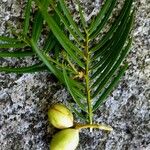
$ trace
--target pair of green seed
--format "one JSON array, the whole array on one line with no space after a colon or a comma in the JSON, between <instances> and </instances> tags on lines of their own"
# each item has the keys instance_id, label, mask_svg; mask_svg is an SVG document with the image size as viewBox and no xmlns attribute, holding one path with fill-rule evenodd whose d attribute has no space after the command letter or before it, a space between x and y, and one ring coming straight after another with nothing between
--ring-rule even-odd
<instances>
[{"instance_id":1,"label":"pair of green seed","mask_svg":"<svg viewBox=\"0 0 150 150\"><path fill-rule=\"evenodd\" d=\"M50 145L50 150L75 150L78 145L79 141L79 129L69 128L72 127L73 127L73 115L64 105L60 104L54 104L48 111L48 117L51 124L55 127L62 130L55 134L52 139Z\"/></svg>"}]
</instances>

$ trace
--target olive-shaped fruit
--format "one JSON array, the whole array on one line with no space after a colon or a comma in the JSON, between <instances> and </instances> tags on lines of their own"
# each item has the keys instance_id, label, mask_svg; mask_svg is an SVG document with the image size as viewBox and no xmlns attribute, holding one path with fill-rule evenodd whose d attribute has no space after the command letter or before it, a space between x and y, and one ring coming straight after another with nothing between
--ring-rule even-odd
<instances>
[{"instance_id":1,"label":"olive-shaped fruit","mask_svg":"<svg viewBox=\"0 0 150 150\"><path fill-rule=\"evenodd\" d=\"M62 104L54 104L48 111L48 117L51 124L55 127L61 129L68 128L73 126L73 115L70 110L66 108L67 107Z\"/></svg>"},{"instance_id":2,"label":"olive-shaped fruit","mask_svg":"<svg viewBox=\"0 0 150 150\"><path fill-rule=\"evenodd\" d=\"M55 134L52 139L50 145L50 150L75 150L77 148L79 141L79 130L75 129L65 129L63 130L62 130Z\"/></svg>"}]
</instances>

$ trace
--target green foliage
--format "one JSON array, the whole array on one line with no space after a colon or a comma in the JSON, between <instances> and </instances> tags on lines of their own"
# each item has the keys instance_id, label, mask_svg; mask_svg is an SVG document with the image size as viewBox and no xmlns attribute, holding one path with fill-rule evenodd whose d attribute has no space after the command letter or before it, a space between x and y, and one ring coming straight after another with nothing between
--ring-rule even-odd
<instances>
[{"instance_id":1,"label":"green foliage","mask_svg":"<svg viewBox=\"0 0 150 150\"><path fill-rule=\"evenodd\" d=\"M57 2L53 0L33 0L39 8L35 15L31 34L29 34L30 21L31 17L30 11L32 7L32 0L28 0L25 14L25 18L23 32L20 37L16 39L5 37L0 37L0 48L23 48L30 47L31 51L4 52L0 52L0 57L23 57L35 55L38 57L41 62L30 67L16 68L1 67L0 71L21 73L48 70L54 74L68 89L74 101L78 105L78 110L73 108L74 112L80 117L88 120L90 124L92 124L93 114L106 99L124 73L127 68L127 64L122 63L129 51L132 42L132 38L130 38L130 34L134 18L134 12L132 9L133 0L125 0L124 4L119 14L110 26L109 30L104 35L100 33L105 29L116 5L117 0L105 0L101 9L95 18L88 24L85 19L79 0L75 0L78 7L78 11L80 18L80 24L78 24L74 21L70 11L64 0L58 0ZM46 38L43 46L39 46L39 41L42 34L42 31L45 26L49 26L49 31L47 31L47 38ZM74 38L70 41L70 34ZM51 12L47 11L50 6ZM45 20L47 24L42 24ZM102 38L98 38L100 34ZM80 113L84 111L84 114Z\"/></svg>"}]
</instances>

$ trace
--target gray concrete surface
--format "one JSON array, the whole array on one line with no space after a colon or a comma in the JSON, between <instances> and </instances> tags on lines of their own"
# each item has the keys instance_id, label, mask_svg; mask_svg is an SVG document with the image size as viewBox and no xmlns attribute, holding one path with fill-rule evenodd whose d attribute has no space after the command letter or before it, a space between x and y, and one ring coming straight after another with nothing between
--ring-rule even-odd
<instances>
[{"instance_id":1,"label":"gray concrete surface","mask_svg":"<svg viewBox=\"0 0 150 150\"><path fill-rule=\"evenodd\" d=\"M90 134L88 130L84 130L80 135L80 142L78 150L150 150L150 0L140 0L135 3L137 11L133 34L134 38L132 49L127 59L129 63L129 68L118 86L110 96L107 101L96 113L94 118L95 122L110 124L115 130L110 133L97 130ZM47 117L47 108L54 102L63 102L67 104L66 101L69 96L65 89L49 74L45 72L30 74L25 74L21 75L0 73L0 150L48 150L50 140L53 134L56 130L48 124ZM14 0L0 0L0 35L9 35L9 31L8 24L13 24L18 32L22 21L22 12L24 8L24 1ZM0 58L0 65L12 65L14 66L30 64L37 62L36 58L29 58L17 60L18 59L4 59ZM90 6L91 1L83 1L86 7L95 8L99 8L99 1L95 0ZM91 15L87 8L86 12L88 13L87 20L91 17ZM93 15L96 11L96 9L92 13Z\"/></svg>"}]
</instances>

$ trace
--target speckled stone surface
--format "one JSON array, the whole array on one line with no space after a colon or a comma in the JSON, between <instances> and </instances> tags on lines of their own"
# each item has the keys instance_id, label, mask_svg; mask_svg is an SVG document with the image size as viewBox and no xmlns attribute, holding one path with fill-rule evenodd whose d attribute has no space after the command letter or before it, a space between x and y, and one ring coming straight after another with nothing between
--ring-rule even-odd
<instances>
[{"instance_id":1,"label":"speckled stone surface","mask_svg":"<svg viewBox=\"0 0 150 150\"><path fill-rule=\"evenodd\" d=\"M137 12L136 15L134 30L133 34L134 38L132 49L127 59L129 63L129 68L116 89L110 96L107 101L96 113L94 119L96 122L110 124L115 129L110 133L97 130L90 134L86 129L80 135L80 144L76 150L149 150L150 148L150 0L140 0L135 3ZM49 150L49 142L56 129L49 125L47 119L47 110L50 105L55 102L63 102L67 104L66 101L68 94L64 88L49 74L45 72L41 73L17 75L15 74L10 74L0 73L0 150ZM22 22L22 14L24 7L24 2L16 0L0 0L0 35L9 35L9 31L8 24L11 23L19 30L18 25L19 27L18 18L20 23ZM4 59L0 58L0 65L11 65L16 66L19 64L25 65L34 63L38 60L34 58L29 58L17 60L18 59ZM91 17L90 15L96 13L99 6L99 1L95 0L91 6L91 1L82 0L83 4L87 7L95 10L89 13L86 9L87 15L87 20Z\"/></svg>"}]
</instances>

